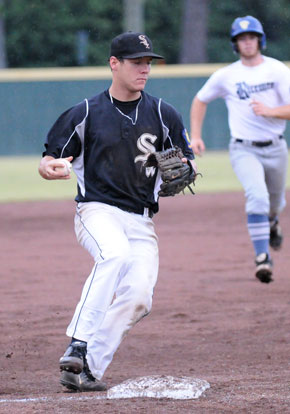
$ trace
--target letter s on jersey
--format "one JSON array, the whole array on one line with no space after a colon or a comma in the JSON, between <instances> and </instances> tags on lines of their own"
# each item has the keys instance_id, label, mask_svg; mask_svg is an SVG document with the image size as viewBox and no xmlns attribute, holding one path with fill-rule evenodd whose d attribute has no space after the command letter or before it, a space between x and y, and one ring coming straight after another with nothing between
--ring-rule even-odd
<instances>
[{"instance_id":1,"label":"letter s on jersey","mask_svg":"<svg viewBox=\"0 0 290 414\"><path fill-rule=\"evenodd\" d=\"M149 133L144 133L138 138L137 142L137 146L139 150L144 154L136 156L134 162L136 163L140 161L143 163L145 163L149 154L156 151L156 150L153 144L156 140L157 138L158 137ZM154 167L147 167L146 170L146 176L149 177L154 175L156 168Z\"/></svg>"}]
</instances>

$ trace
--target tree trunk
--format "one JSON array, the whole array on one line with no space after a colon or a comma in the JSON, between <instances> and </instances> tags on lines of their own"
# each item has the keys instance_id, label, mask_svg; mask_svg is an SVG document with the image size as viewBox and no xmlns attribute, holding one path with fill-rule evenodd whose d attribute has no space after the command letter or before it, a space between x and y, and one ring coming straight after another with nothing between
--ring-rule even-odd
<instances>
[{"instance_id":1,"label":"tree trunk","mask_svg":"<svg viewBox=\"0 0 290 414\"><path fill-rule=\"evenodd\" d=\"M131 31L135 32L144 33L144 0L123 0L123 6L124 14L123 12L124 17L124 21L123 25L124 31Z\"/></svg>"},{"instance_id":2,"label":"tree trunk","mask_svg":"<svg viewBox=\"0 0 290 414\"><path fill-rule=\"evenodd\" d=\"M7 66L6 48L5 33L5 27L4 20L2 16L1 12L3 8L3 0L0 0L0 68L6 68Z\"/></svg>"},{"instance_id":3,"label":"tree trunk","mask_svg":"<svg viewBox=\"0 0 290 414\"><path fill-rule=\"evenodd\" d=\"M203 63L207 62L207 31L208 9L208 0L183 0L183 14L182 23L181 46L181 50L179 63Z\"/></svg>"}]
</instances>

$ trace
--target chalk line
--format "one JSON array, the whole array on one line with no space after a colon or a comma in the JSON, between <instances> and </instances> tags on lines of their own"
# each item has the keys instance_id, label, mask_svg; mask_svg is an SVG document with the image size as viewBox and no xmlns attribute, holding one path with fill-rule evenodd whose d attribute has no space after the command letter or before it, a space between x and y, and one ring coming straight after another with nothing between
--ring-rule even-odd
<instances>
[{"instance_id":1,"label":"chalk line","mask_svg":"<svg viewBox=\"0 0 290 414\"><path fill-rule=\"evenodd\" d=\"M188 399L198 399L203 393L203 392L210 388L210 384L207 381L190 377L176 377L161 375L152 375L154 376L141 377L133 379L129 379L117 385L110 388L105 395L83 396L85 395L63 396L58 398L54 397L43 397L12 399L0 399L0 403L18 403L41 402L46 402L65 401L73 400L77 401L86 400L119 399L144 397L151 398L157 398L181 400Z\"/></svg>"}]
</instances>

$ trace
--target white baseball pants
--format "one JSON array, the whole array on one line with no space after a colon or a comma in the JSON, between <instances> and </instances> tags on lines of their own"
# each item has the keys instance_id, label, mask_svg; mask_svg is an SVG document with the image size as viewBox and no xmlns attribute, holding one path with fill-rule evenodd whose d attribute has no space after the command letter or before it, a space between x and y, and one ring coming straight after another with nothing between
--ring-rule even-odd
<instances>
[{"instance_id":1,"label":"white baseball pants","mask_svg":"<svg viewBox=\"0 0 290 414\"><path fill-rule=\"evenodd\" d=\"M80 299L71 322L67 330L67 335L87 342L87 362L95 378L100 379L113 358L114 354L126 333L143 317L151 310L153 290L157 280L159 262L158 249L158 240L156 236L152 219L146 216L123 211L116 207L97 202L78 203L75 219L75 230L78 241L94 258L95 263L91 273L85 282Z\"/></svg>"}]
</instances>

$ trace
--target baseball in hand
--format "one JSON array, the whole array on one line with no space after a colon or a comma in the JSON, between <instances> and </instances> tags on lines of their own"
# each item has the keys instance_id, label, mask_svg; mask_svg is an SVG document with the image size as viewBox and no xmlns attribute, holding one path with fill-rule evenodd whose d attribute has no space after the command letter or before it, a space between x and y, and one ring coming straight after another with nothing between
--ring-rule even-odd
<instances>
[{"instance_id":1,"label":"baseball in hand","mask_svg":"<svg viewBox=\"0 0 290 414\"><path fill-rule=\"evenodd\" d=\"M61 170L65 176L70 174L72 168L72 164L67 160L66 159L62 159L59 163L59 164L55 169L55 170L59 171Z\"/></svg>"}]
</instances>

